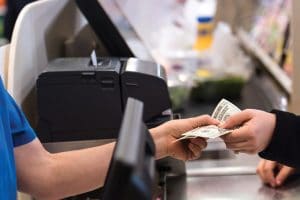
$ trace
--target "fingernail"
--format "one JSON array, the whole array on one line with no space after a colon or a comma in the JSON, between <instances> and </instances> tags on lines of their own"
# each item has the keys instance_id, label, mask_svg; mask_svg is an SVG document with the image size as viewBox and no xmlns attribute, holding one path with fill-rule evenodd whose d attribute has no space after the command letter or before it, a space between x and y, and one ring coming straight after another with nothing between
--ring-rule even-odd
<instances>
[{"instance_id":1,"label":"fingernail","mask_svg":"<svg viewBox=\"0 0 300 200\"><path fill-rule=\"evenodd\" d=\"M225 122L220 122L219 125L219 127L223 127L225 124Z\"/></svg>"},{"instance_id":2,"label":"fingernail","mask_svg":"<svg viewBox=\"0 0 300 200\"><path fill-rule=\"evenodd\" d=\"M276 183L279 187L282 183L280 180L276 180Z\"/></svg>"}]
</instances>

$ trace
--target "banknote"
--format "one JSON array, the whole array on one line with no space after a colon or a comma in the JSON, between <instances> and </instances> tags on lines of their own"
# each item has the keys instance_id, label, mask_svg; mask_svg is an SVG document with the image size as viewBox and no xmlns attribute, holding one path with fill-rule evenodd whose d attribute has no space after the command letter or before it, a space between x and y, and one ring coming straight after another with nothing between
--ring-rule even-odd
<instances>
[{"instance_id":1,"label":"banknote","mask_svg":"<svg viewBox=\"0 0 300 200\"><path fill-rule=\"evenodd\" d=\"M213 139L229 133L233 131L228 129L223 129L215 125L210 125L206 126L198 127L194 129L182 134L180 138L177 140L181 140L195 138L199 137ZM215 119L219 120L220 122L224 122L228 117L241 111L239 108L227 100L226 99L222 99L217 105L214 110L211 116Z\"/></svg>"},{"instance_id":2,"label":"banknote","mask_svg":"<svg viewBox=\"0 0 300 200\"><path fill-rule=\"evenodd\" d=\"M210 126L205 126L197 128L183 134L181 138L179 138L179 140L195 138L200 137L204 138L213 139L221 136L231 132L233 130L224 129L219 127L215 125L208 125Z\"/></svg>"},{"instance_id":3,"label":"banknote","mask_svg":"<svg viewBox=\"0 0 300 200\"><path fill-rule=\"evenodd\" d=\"M222 99L217 105L212 114L212 118L219 120L220 122L224 122L230 116L239 112L241 112L241 110L236 106L227 100L226 99Z\"/></svg>"}]
</instances>

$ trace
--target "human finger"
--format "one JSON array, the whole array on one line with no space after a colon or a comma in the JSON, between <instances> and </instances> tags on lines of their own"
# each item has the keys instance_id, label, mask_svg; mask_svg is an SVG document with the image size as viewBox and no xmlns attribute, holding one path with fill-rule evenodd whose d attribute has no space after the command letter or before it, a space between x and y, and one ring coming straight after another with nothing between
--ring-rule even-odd
<instances>
[{"instance_id":1,"label":"human finger","mask_svg":"<svg viewBox=\"0 0 300 200\"><path fill-rule=\"evenodd\" d=\"M192 126L194 128L195 128L206 125L218 125L220 122L217 120L208 115L202 115L200 116L187 119Z\"/></svg>"},{"instance_id":2,"label":"human finger","mask_svg":"<svg viewBox=\"0 0 300 200\"><path fill-rule=\"evenodd\" d=\"M251 137L249 129L247 126L242 126L244 127L241 127L232 131L231 133L221 136L221 137L224 141L225 143L229 143L242 142L246 141Z\"/></svg>"},{"instance_id":3,"label":"human finger","mask_svg":"<svg viewBox=\"0 0 300 200\"><path fill-rule=\"evenodd\" d=\"M253 116L251 110L248 109L241 112L235 114L229 117L225 122L221 124L221 128L229 129L237 127L250 120L252 117Z\"/></svg>"},{"instance_id":4,"label":"human finger","mask_svg":"<svg viewBox=\"0 0 300 200\"><path fill-rule=\"evenodd\" d=\"M275 177L274 170L277 164L276 162L272 161L266 161L264 166L262 172L264 175L264 182L271 185L272 187L276 187L276 181Z\"/></svg>"},{"instance_id":5,"label":"human finger","mask_svg":"<svg viewBox=\"0 0 300 200\"><path fill-rule=\"evenodd\" d=\"M275 179L276 179L276 184L277 186L281 186L289 176L295 172L295 169L287 166L283 166L277 175Z\"/></svg>"},{"instance_id":6,"label":"human finger","mask_svg":"<svg viewBox=\"0 0 300 200\"><path fill-rule=\"evenodd\" d=\"M257 167L256 172L258 176L259 176L263 183L267 183L265 181L265 177L263 172L264 166L266 162L267 161L263 159L261 160L260 161Z\"/></svg>"},{"instance_id":7,"label":"human finger","mask_svg":"<svg viewBox=\"0 0 300 200\"><path fill-rule=\"evenodd\" d=\"M229 149L233 150L234 151L241 151L246 150L252 147L251 146L247 141L246 141L241 142L227 143L224 144L226 144L226 148Z\"/></svg>"},{"instance_id":8,"label":"human finger","mask_svg":"<svg viewBox=\"0 0 300 200\"><path fill-rule=\"evenodd\" d=\"M202 138L197 137L199 138L194 138L190 139L190 142L194 144L199 146L199 147L203 149L206 148L207 144L206 140Z\"/></svg>"},{"instance_id":9,"label":"human finger","mask_svg":"<svg viewBox=\"0 0 300 200\"><path fill-rule=\"evenodd\" d=\"M189 149L193 154L192 160L193 159L200 157L202 150L202 148L197 145L193 144L194 143L189 143L188 146Z\"/></svg>"},{"instance_id":10,"label":"human finger","mask_svg":"<svg viewBox=\"0 0 300 200\"><path fill-rule=\"evenodd\" d=\"M239 153L243 153L251 155L254 155L258 153L256 150L251 147L248 148L240 150L238 150Z\"/></svg>"}]
</instances>

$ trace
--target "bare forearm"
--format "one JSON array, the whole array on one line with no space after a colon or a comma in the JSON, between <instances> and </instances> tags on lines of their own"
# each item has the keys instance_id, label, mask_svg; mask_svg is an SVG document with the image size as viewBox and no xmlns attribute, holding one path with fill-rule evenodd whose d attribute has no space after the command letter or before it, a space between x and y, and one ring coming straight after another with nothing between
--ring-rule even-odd
<instances>
[{"instance_id":1,"label":"bare forearm","mask_svg":"<svg viewBox=\"0 0 300 200\"><path fill-rule=\"evenodd\" d=\"M56 167L54 171L56 179L56 183L54 184L56 192L64 196L68 196L85 192L90 191L103 186L106 177L114 146L114 142L106 145L82 150L66 152L55 154L52 155L56 161Z\"/></svg>"},{"instance_id":2,"label":"bare forearm","mask_svg":"<svg viewBox=\"0 0 300 200\"><path fill-rule=\"evenodd\" d=\"M99 187L103 186L107 172L114 146L114 142L106 145L81 150L51 154L45 151L38 152L36 156L39 156L43 159L25 158L22 156L16 156L17 167L19 162L27 162L30 166L21 168L17 168L19 187L19 189L32 195L38 199L61 199L61 198L74 195L93 190ZM28 149L19 149L15 151L25 151Z\"/></svg>"}]
</instances>

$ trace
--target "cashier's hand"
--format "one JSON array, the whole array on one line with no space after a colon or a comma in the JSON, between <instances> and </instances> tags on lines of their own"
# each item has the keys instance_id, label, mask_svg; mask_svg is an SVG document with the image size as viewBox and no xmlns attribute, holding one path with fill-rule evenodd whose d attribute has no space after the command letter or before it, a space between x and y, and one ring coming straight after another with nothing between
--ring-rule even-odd
<instances>
[{"instance_id":1,"label":"cashier's hand","mask_svg":"<svg viewBox=\"0 0 300 200\"><path fill-rule=\"evenodd\" d=\"M186 119L174 120L167 122L157 127L150 130L155 142L156 148L156 158L160 158L164 157L169 156L182 160L191 160L196 159L200 156L202 151L206 146L207 144L205 139L199 138L177 141L178 138L184 133L200 126L209 125L213 124L216 125L220 122L216 120L207 115L202 115L202 116L191 118Z\"/></svg>"},{"instance_id":2,"label":"cashier's hand","mask_svg":"<svg viewBox=\"0 0 300 200\"><path fill-rule=\"evenodd\" d=\"M288 177L296 172L296 169L278 163L274 161L271 161L262 159L259 164L257 168L257 173L261 179L263 183L270 185L272 187L278 187L282 185Z\"/></svg>"},{"instance_id":3,"label":"cashier's hand","mask_svg":"<svg viewBox=\"0 0 300 200\"><path fill-rule=\"evenodd\" d=\"M258 110L251 109L247 109L228 118L225 122L221 127L223 128L230 129L237 127L232 133L222 136L222 138L226 144L227 148L234 150L236 152L242 152L246 153L253 154L260 152L265 149L268 145L272 137L276 122L276 118L274 114Z\"/></svg>"}]
</instances>

